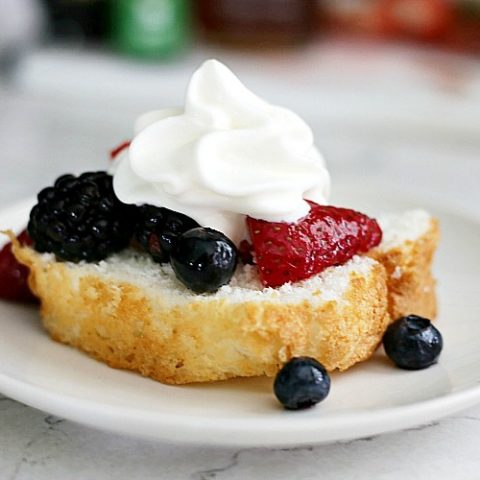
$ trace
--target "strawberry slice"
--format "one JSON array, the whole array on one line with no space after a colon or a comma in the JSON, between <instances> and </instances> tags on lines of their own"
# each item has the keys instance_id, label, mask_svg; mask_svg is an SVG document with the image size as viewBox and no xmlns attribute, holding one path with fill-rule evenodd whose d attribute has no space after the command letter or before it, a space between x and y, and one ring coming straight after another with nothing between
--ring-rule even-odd
<instances>
[{"instance_id":1,"label":"strawberry slice","mask_svg":"<svg viewBox=\"0 0 480 480\"><path fill-rule=\"evenodd\" d=\"M126 141L120 144L110 151L110 159L113 160L125 149L129 147L131 143L131 141Z\"/></svg>"},{"instance_id":2,"label":"strawberry slice","mask_svg":"<svg viewBox=\"0 0 480 480\"><path fill-rule=\"evenodd\" d=\"M17 301L26 302L31 302L38 301L29 288L27 281L29 272L28 268L18 262L12 252L12 243L7 243L0 252L0 298ZM31 245L32 241L25 230L17 238L22 245Z\"/></svg>"},{"instance_id":3,"label":"strawberry slice","mask_svg":"<svg viewBox=\"0 0 480 480\"><path fill-rule=\"evenodd\" d=\"M289 282L294 282L308 278L331 266L343 264L357 254L366 252L381 242L382 232L376 221L361 213L349 209L318 205L309 201L311 208L309 214L294 224L269 222L246 217L261 282L267 287L277 287Z\"/></svg>"}]
</instances>

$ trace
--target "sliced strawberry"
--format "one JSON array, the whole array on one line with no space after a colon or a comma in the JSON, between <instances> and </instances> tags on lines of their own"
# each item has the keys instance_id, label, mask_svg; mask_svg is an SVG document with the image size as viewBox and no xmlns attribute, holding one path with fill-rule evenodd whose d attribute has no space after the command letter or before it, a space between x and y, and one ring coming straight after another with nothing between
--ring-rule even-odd
<instances>
[{"instance_id":1,"label":"sliced strawberry","mask_svg":"<svg viewBox=\"0 0 480 480\"><path fill-rule=\"evenodd\" d=\"M18 262L12 252L12 243L7 243L0 252L0 298L17 301L26 302L38 301L30 290L28 286L27 280L29 272L28 268ZM31 245L32 241L25 230L18 237L19 242L23 245Z\"/></svg>"},{"instance_id":2,"label":"sliced strawberry","mask_svg":"<svg viewBox=\"0 0 480 480\"><path fill-rule=\"evenodd\" d=\"M110 159L113 160L125 149L129 147L131 143L131 141L125 141L110 151Z\"/></svg>"},{"instance_id":3,"label":"sliced strawberry","mask_svg":"<svg viewBox=\"0 0 480 480\"><path fill-rule=\"evenodd\" d=\"M366 252L381 242L382 232L376 221L361 213L348 209L329 206L321 206L309 201L311 208L309 214L294 224L268 222L247 217L247 222L258 268L260 279L265 286L277 287L288 282L294 282L308 278L331 266L343 264L356 254Z\"/></svg>"}]
</instances>

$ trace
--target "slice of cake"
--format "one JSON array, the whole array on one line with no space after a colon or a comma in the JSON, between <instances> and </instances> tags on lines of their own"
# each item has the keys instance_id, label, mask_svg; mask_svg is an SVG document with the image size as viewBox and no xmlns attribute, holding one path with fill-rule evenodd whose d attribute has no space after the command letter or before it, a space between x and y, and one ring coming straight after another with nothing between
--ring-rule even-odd
<instances>
[{"instance_id":1,"label":"slice of cake","mask_svg":"<svg viewBox=\"0 0 480 480\"><path fill-rule=\"evenodd\" d=\"M266 288L261 285L255 267L250 265L239 266L229 285L222 286L216 293L199 295L186 288L176 277L170 265L157 265L145 254L127 250L98 263L59 263L52 254L39 254L29 247L15 246L16 256L31 269L30 286L41 300L43 323L54 339L77 347L114 367L134 370L162 382L175 384L217 380L240 376L274 375L282 364L292 356L307 355L316 358L330 370L343 370L370 357L378 345L389 321L416 311L433 318L436 304L431 264L438 237L437 222L424 211L411 211L403 214L381 217L385 240L367 256L356 256L344 265L329 268L320 274L294 284L286 284L278 288Z\"/></svg>"}]
</instances>

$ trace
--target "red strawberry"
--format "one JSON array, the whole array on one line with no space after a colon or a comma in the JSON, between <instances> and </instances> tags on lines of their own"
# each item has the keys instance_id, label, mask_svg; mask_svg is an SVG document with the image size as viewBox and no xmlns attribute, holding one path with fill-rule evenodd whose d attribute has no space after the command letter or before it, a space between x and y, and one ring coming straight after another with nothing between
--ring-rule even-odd
<instances>
[{"instance_id":1,"label":"red strawberry","mask_svg":"<svg viewBox=\"0 0 480 480\"><path fill-rule=\"evenodd\" d=\"M110 159L113 160L121 153L124 149L129 147L131 143L130 141L125 141L110 151Z\"/></svg>"},{"instance_id":2,"label":"red strawberry","mask_svg":"<svg viewBox=\"0 0 480 480\"><path fill-rule=\"evenodd\" d=\"M12 252L12 244L8 243L0 252L0 298L11 300L26 302L38 301L30 290L28 286L27 280L29 272L28 268L18 262L15 258ZM32 241L25 230L17 237L22 245L30 245Z\"/></svg>"},{"instance_id":3,"label":"red strawberry","mask_svg":"<svg viewBox=\"0 0 480 480\"><path fill-rule=\"evenodd\" d=\"M294 282L308 278L331 266L343 264L357 254L366 252L380 243L382 236L381 229L376 221L361 213L352 210L330 206L321 206L309 201L311 207L310 212L295 224L268 222L247 217L247 224L249 229L261 281L265 286L276 287L288 282Z\"/></svg>"}]
</instances>

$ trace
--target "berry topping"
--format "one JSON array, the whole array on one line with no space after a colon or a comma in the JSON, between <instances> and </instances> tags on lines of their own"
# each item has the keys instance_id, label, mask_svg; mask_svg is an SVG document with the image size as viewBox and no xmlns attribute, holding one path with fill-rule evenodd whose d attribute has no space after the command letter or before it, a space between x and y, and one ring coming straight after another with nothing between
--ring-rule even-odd
<instances>
[{"instance_id":1,"label":"berry topping","mask_svg":"<svg viewBox=\"0 0 480 480\"><path fill-rule=\"evenodd\" d=\"M238 251L241 262L244 264L254 265L253 250L253 246L246 240L242 240L240 243Z\"/></svg>"},{"instance_id":2,"label":"berry topping","mask_svg":"<svg viewBox=\"0 0 480 480\"><path fill-rule=\"evenodd\" d=\"M274 287L280 286L288 282L294 282L308 278L322 271L328 267L343 264L357 254L366 252L380 243L382 236L381 229L376 221L361 213L352 210L330 206L321 206L309 201L311 208L309 214L296 223L273 223L248 217L247 221L261 281L265 286Z\"/></svg>"},{"instance_id":3,"label":"berry topping","mask_svg":"<svg viewBox=\"0 0 480 480\"><path fill-rule=\"evenodd\" d=\"M131 142L132 141L125 141L110 151L110 156L111 160L114 160L122 151L130 146Z\"/></svg>"},{"instance_id":4,"label":"berry topping","mask_svg":"<svg viewBox=\"0 0 480 480\"><path fill-rule=\"evenodd\" d=\"M277 398L286 409L295 410L309 408L325 399L329 393L330 389L330 378L324 366L313 358L307 357L294 357L285 364L277 374L274 383L274 392Z\"/></svg>"},{"instance_id":5,"label":"berry topping","mask_svg":"<svg viewBox=\"0 0 480 480\"><path fill-rule=\"evenodd\" d=\"M136 230L136 238L140 244L152 257L158 263L168 262L174 242L179 235L189 230L200 226L196 221L189 217L180 213L164 208L159 208L149 205L144 205L138 209L139 215L139 219Z\"/></svg>"},{"instance_id":6,"label":"berry topping","mask_svg":"<svg viewBox=\"0 0 480 480\"><path fill-rule=\"evenodd\" d=\"M388 357L400 368L411 370L415 370L427 368L436 362L441 352L443 345L443 341L441 333L434 327L428 319L415 315L410 315L399 319L389 326L383 337L383 346Z\"/></svg>"},{"instance_id":7,"label":"berry topping","mask_svg":"<svg viewBox=\"0 0 480 480\"><path fill-rule=\"evenodd\" d=\"M12 243L7 243L0 252L0 298L17 301L26 302L31 302L36 301L36 298L30 290L27 281L29 273L28 268L18 262L12 252ZM21 245L31 245L32 241L25 230L17 238Z\"/></svg>"},{"instance_id":8,"label":"berry topping","mask_svg":"<svg viewBox=\"0 0 480 480\"><path fill-rule=\"evenodd\" d=\"M88 172L79 176L65 175L57 179L53 187L44 188L38 195L38 204L31 210L28 231L34 242L34 246L37 251L55 253L59 259L77 262L83 260L91 262L102 260L110 254L121 250L129 244L134 227L131 217L134 208L121 203L114 194L112 183L112 177L105 172Z\"/></svg>"},{"instance_id":9,"label":"berry topping","mask_svg":"<svg viewBox=\"0 0 480 480\"><path fill-rule=\"evenodd\" d=\"M189 230L178 237L171 252L170 262L179 280L186 286L197 293L214 292L223 285L228 284L234 273L237 263L237 250L234 244L222 233L212 229L199 227Z\"/></svg>"}]
</instances>

